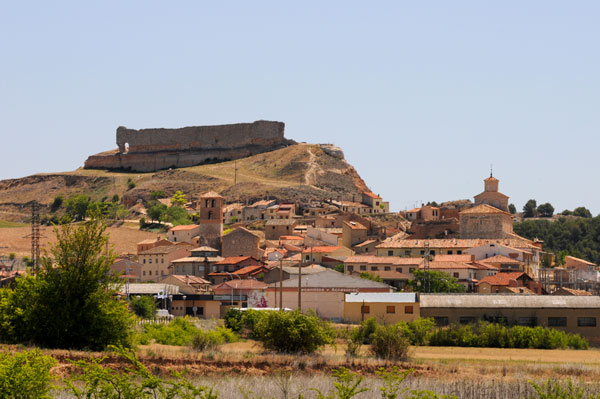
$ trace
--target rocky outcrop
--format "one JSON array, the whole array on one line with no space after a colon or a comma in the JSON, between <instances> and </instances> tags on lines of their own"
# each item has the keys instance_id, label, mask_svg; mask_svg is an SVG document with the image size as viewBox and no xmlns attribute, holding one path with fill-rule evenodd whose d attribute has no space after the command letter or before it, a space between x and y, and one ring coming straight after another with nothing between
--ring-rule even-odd
<instances>
[{"instance_id":1,"label":"rocky outcrop","mask_svg":"<svg viewBox=\"0 0 600 399\"><path fill-rule=\"evenodd\" d=\"M178 168L237 159L281 148L294 143L284 137L284 122L258 121L252 123L244 123L227 125L187 127L178 129L147 129L137 130L121 127L117 128L117 141L118 149L90 156L85 162L84 169L104 169L149 172L171 168Z\"/></svg>"}]
</instances>

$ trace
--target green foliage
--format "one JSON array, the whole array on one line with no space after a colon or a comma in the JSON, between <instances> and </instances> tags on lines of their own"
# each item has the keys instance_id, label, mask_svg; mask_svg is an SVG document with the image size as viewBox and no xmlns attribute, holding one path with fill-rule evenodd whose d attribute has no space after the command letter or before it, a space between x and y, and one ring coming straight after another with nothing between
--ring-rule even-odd
<instances>
[{"instance_id":1,"label":"green foliage","mask_svg":"<svg viewBox=\"0 0 600 399\"><path fill-rule=\"evenodd\" d=\"M427 345L429 341L429 336L435 328L435 322L433 318L419 318L411 322L399 322L399 327L403 333L410 341L411 345L415 345L420 346Z\"/></svg>"},{"instance_id":2,"label":"green foliage","mask_svg":"<svg viewBox=\"0 0 600 399\"><path fill-rule=\"evenodd\" d=\"M128 178L127 182L127 186L129 190L131 190L136 187L136 183L134 182L132 178Z\"/></svg>"},{"instance_id":3,"label":"green foliage","mask_svg":"<svg viewBox=\"0 0 600 399\"><path fill-rule=\"evenodd\" d=\"M156 314L157 307L154 298L150 296L140 296L134 298L130 301L130 305L134 313L138 316L145 319L153 319Z\"/></svg>"},{"instance_id":4,"label":"green foliage","mask_svg":"<svg viewBox=\"0 0 600 399\"><path fill-rule=\"evenodd\" d=\"M168 207L162 216L162 221L169 222L173 224L173 226L180 225L191 224L192 222L190 216L184 208L177 206Z\"/></svg>"},{"instance_id":5,"label":"green foliage","mask_svg":"<svg viewBox=\"0 0 600 399\"><path fill-rule=\"evenodd\" d=\"M361 278L377 282L381 282L383 281L381 277L367 272L361 272L359 276Z\"/></svg>"},{"instance_id":6,"label":"green foliage","mask_svg":"<svg viewBox=\"0 0 600 399\"><path fill-rule=\"evenodd\" d=\"M162 379L152 374L138 359L135 352L121 347L113 347L119 356L127 360L131 364L124 371L114 370L109 367L105 367L101 364L106 358L94 359L72 362L82 373L66 381L67 386L75 398L80 399L100 398L105 399L140 399L144 398L165 399L179 398L184 399L218 399L217 394L210 388L206 386L197 386L191 383L180 374L173 373L174 379Z\"/></svg>"},{"instance_id":7,"label":"green foliage","mask_svg":"<svg viewBox=\"0 0 600 399\"><path fill-rule=\"evenodd\" d=\"M537 209L539 216L544 217L552 217L554 213L554 207L549 203L545 203L538 206Z\"/></svg>"},{"instance_id":8,"label":"green foliage","mask_svg":"<svg viewBox=\"0 0 600 399\"><path fill-rule=\"evenodd\" d=\"M38 350L32 350L13 354L6 352L0 353L0 397L8 399L42 399L51 398L49 391L51 387L51 380L50 369L55 366L57 362L54 358L44 355Z\"/></svg>"},{"instance_id":9,"label":"green foliage","mask_svg":"<svg viewBox=\"0 0 600 399\"><path fill-rule=\"evenodd\" d=\"M162 191L152 191L150 194L150 198L155 201L159 199L165 198L168 196Z\"/></svg>"},{"instance_id":10,"label":"green foliage","mask_svg":"<svg viewBox=\"0 0 600 399\"><path fill-rule=\"evenodd\" d=\"M416 292L447 293L460 293L465 292L465 287L457 281L458 279L446 273L434 270L424 271L426 270L415 270L413 273L414 279L408 282L411 289ZM427 291L427 283L429 283L429 291Z\"/></svg>"},{"instance_id":11,"label":"green foliage","mask_svg":"<svg viewBox=\"0 0 600 399\"><path fill-rule=\"evenodd\" d=\"M293 353L310 353L314 352L324 345L332 343L335 336L335 332L329 323L322 320L313 314L304 314L297 310L292 312L280 311L272 311L266 312L256 323L254 330L255 337L262 342L265 348L280 352Z\"/></svg>"},{"instance_id":12,"label":"green foliage","mask_svg":"<svg viewBox=\"0 0 600 399\"><path fill-rule=\"evenodd\" d=\"M523 208L523 217L528 218L534 217L537 216L537 204L536 200L532 199L529 199Z\"/></svg>"},{"instance_id":13,"label":"green foliage","mask_svg":"<svg viewBox=\"0 0 600 399\"><path fill-rule=\"evenodd\" d=\"M175 318L167 324L155 323L145 324L143 327L143 331L139 341L142 343L148 343L153 340L157 343L165 345L182 346L190 345L198 330L187 318Z\"/></svg>"},{"instance_id":14,"label":"green foliage","mask_svg":"<svg viewBox=\"0 0 600 399\"><path fill-rule=\"evenodd\" d=\"M343 263L341 263L334 266L334 270L340 273L344 273L345 272L345 268Z\"/></svg>"},{"instance_id":15,"label":"green foliage","mask_svg":"<svg viewBox=\"0 0 600 399\"><path fill-rule=\"evenodd\" d=\"M231 330L225 327L219 327L215 330L206 331L204 330L199 330L193 337L191 345L193 349L201 351L206 350L212 350L225 343L235 342L238 340L238 336Z\"/></svg>"},{"instance_id":16,"label":"green foliage","mask_svg":"<svg viewBox=\"0 0 600 399\"><path fill-rule=\"evenodd\" d=\"M511 204L508 205L508 209L510 213L514 215L517 211L515 205L511 203Z\"/></svg>"},{"instance_id":17,"label":"green foliage","mask_svg":"<svg viewBox=\"0 0 600 399\"><path fill-rule=\"evenodd\" d=\"M115 220L123 220L129 215L129 211L122 205L118 203L114 202L112 202L107 208L107 216L112 219Z\"/></svg>"},{"instance_id":18,"label":"green foliage","mask_svg":"<svg viewBox=\"0 0 600 399\"><path fill-rule=\"evenodd\" d=\"M335 391L324 394L319 390L312 388L317 394L317 399L349 399L353 398L361 393L366 392L370 389L366 388L361 388L363 377L349 371L347 368L342 367L338 370L333 370L334 385Z\"/></svg>"},{"instance_id":19,"label":"green foliage","mask_svg":"<svg viewBox=\"0 0 600 399\"><path fill-rule=\"evenodd\" d=\"M96 219L77 225L65 225L61 229L55 228L57 242L50 249L51 256L41 257L41 267L35 276L31 276L19 278L13 291L0 290L0 339L5 342L14 343L33 343L45 347L101 350L110 344L129 345L132 319L125 302L116 298L116 291L120 286L119 278L109 273L110 267L114 261L113 252L105 250L108 238L105 233L106 225Z\"/></svg>"},{"instance_id":20,"label":"green foliage","mask_svg":"<svg viewBox=\"0 0 600 399\"><path fill-rule=\"evenodd\" d=\"M79 195L75 195L68 198L65 204L66 213L72 220L76 221L80 221L85 219L88 213L88 209L91 205L91 201L89 197L85 195L81 194Z\"/></svg>"},{"instance_id":21,"label":"green foliage","mask_svg":"<svg viewBox=\"0 0 600 399\"><path fill-rule=\"evenodd\" d=\"M382 399L397 399L409 389L400 387L408 375L415 371L412 369L402 371L396 365L390 370L386 370L385 368L381 368L375 373L383 380L383 384L380 388Z\"/></svg>"},{"instance_id":22,"label":"green foliage","mask_svg":"<svg viewBox=\"0 0 600 399\"><path fill-rule=\"evenodd\" d=\"M599 399L600 395L587 393L584 387L575 385L570 378L566 383L554 380L548 380L540 385L532 381L529 381L530 385L535 389L536 396L530 397L530 399Z\"/></svg>"},{"instance_id":23,"label":"green foliage","mask_svg":"<svg viewBox=\"0 0 600 399\"><path fill-rule=\"evenodd\" d=\"M50 207L51 212L55 212L59 209L60 209L63 204L64 200L64 196L62 195L57 195L54 199Z\"/></svg>"},{"instance_id":24,"label":"green foliage","mask_svg":"<svg viewBox=\"0 0 600 399\"><path fill-rule=\"evenodd\" d=\"M379 324L371 336L371 350L373 354L380 358L392 360L403 360L407 359L410 342L408 338L403 334L402 330L398 324L385 326Z\"/></svg>"},{"instance_id":25,"label":"green foliage","mask_svg":"<svg viewBox=\"0 0 600 399\"><path fill-rule=\"evenodd\" d=\"M600 216L592 218L572 218L562 217L553 222L546 220L528 220L515 224L514 229L515 233L530 239L538 238L544 241L544 248L557 254L561 254L562 258L567 254L585 259L596 264L600 263Z\"/></svg>"},{"instance_id":26,"label":"green foliage","mask_svg":"<svg viewBox=\"0 0 600 399\"><path fill-rule=\"evenodd\" d=\"M578 334L569 334L562 331L538 326L534 327L517 326L511 327L485 322L474 324L454 325L436 330L429 336L429 344L433 346L489 347L510 348L555 349L571 348L576 349L588 349L589 345L587 341Z\"/></svg>"},{"instance_id":27,"label":"green foliage","mask_svg":"<svg viewBox=\"0 0 600 399\"><path fill-rule=\"evenodd\" d=\"M12 252L8 255L9 260L13 260L16 259L16 253Z\"/></svg>"},{"instance_id":28,"label":"green foliage","mask_svg":"<svg viewBox=\"0 0 600 399\"><path fill-rule=\"evenodd\" d=\"M587 208L583 207L578 207L574 209L572 214L575 216L586 218L592 218L592 214L591 213Z\"/></svg>"},{"instance_id":29,"label":"green foliage","mask_svg":"<svg viewBox=\"0 0 600 399\"><path fill-rule=\"evenodd\" d=\"M185 194L179 190L177 190L171 199L171 202L172 206L177 207L182 207L186 204L187 200L187 198Z\"/></svg>"},{"instance_id":30,"label":"green foliage","mask_svg":"<svg viewBox=\"0 0 600 399\"><path fill-rule=\"evenodd\" d=\"M152 221L160 221L163 219L163 215L165 214L167 210L167 206L158 202L154 203L149 207L147 211L147 215L150 219Z\"/></svg>"},{"instance_id":31,"label":"green foliage","mask_svg":"<svg viewBox=\"0 0 600 399\"><path fill-rule=\"evenodd\" d=\"M411 390L409 395L404 397L407 399L458 399L458 397L453 395L447 395L443 394L441 395L431 391L421 390Z\"/></svg>"},{"instance_id":32,"label":"green foliage","mask_svg":"<svg viewBox=\"0 0 600 399\"><path fill-rule=\"evenodd\" d=\"M112 198L111 197L111 202L113 203L117 203L121 200L120 199L118 194L114 194Z\"/></svg>"}]
</instances>

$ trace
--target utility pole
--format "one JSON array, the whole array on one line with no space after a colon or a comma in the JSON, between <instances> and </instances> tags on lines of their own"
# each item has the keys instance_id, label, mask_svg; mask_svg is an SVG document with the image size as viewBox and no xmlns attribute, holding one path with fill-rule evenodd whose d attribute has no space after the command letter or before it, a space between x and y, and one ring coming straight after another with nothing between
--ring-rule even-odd
<instances>
[{"instance_id":1,"label":"utility pole","mask_svg":"<svg viewBox=\"0 0 600 399\"><path fill-rule=\"evenodd\" d=\"M234 160L234 185L238 184L237 183L237 160Z\"/></svg>"},{"instance_id":2,"label":"utility pole","mask_svg":"<svg viewBox=\"0 0 600 399\"><path fill-rule=\"evenodd\" d=\"M279 261L280 263L280 290L279 294L280 310L283 310L282 296L283 290L283 272L282 265L283 261L280 257Z\"/></svg>"},{"instance_id":3,"label":"utility pole","mask_svg":"<svg viewBox=\"0 0 600 399\"><path fill-rule=\"evenodd\" d=\"M425 283L424 291L428 293L430 293L431 288L430 285L430 267L429 258L430 254L429 241L425 240L424 245L425 250L424 253L424 269L425 279L424 283Z\"/></svg>"},{"instance_id":4,"label":"utility pole","mask_svg":"<svg viewBox=\"0 0 600 399\"><path fill-rule=\"evenodd\" d=\"M40 246L39 241L41 236L40 233L40 225L39 204L37 201L33 201L32 204L31 231L31 260L34 270L37 271L39 267L40 250Z\"/></svg>"},{"instance_id":5,"label":"utility pole","mask_svg":"<svg viewBox=\"0 0 600 399\"><path fill-rule=\"evenodd\" d=\"M301 312L302 307L301 302L301 295L302 287L301 283L302 277L302 259L298 266L299 267L298 282L298 308Z\"/></svg>"}]
</instances>

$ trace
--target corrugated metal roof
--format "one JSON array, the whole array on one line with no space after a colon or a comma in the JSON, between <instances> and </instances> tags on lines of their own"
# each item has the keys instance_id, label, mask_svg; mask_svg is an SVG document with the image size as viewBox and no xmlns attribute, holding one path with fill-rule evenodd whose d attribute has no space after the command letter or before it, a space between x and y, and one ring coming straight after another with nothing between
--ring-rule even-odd
<instances>
[{"instance_id":1,"label":"corrugated metal roof","mask_svg":"<svg viewBox=\"0 0 600 399\"><path fill-rule=\"evenodd\" d=\"M143 283L137 284L129 284L129 294L132 295L140 294L141 295L153 295L157 294L162 291L168 294L179 294L179 286L170 284L150 283ZM120 292L125 293L126 291L126 286L122 285Z\"/></svg>"},{"instance_id":2,"label":"corrugated metal roof","mask_svg":"<svg viewBox=\"0 0 600 399\"><path fill-rule=\"evenodd\" d=\"M417 302L417 297L416 293L353 293L345 295L345 302L352 303L363 303L361 302L370 303L413 303Z\"/></svg>"},{"instance_id":3,"label":"corrugated metal roof","mask_svg":"<svg viewBox=\"0 0 600 399\"><path fill-rule=\"evenodd\" d=\"M381 289L390 288L390 286L386 284L348 275L343 274L333 270L328 270L318 273L302 275L302 286L306 288L338 288L357 289L368 288ZM293 277L283 281L283 287L298 287L298 274ZM279 281L270 285L270 287L279 287Z\"/></svg>"},{"instance_id":4,"label":"corrugated metal roof","mask_svg":"<svg viewBox=\"0 0 600 399\"><path fill-rule=\"evenodd\" d=\"M579 296L556 296L538 295L500 294L420 294L421 308L563 308L567 309L572 308L600 308L600 297L596 296L587 297Z\"/></svg>"}]
</instances>

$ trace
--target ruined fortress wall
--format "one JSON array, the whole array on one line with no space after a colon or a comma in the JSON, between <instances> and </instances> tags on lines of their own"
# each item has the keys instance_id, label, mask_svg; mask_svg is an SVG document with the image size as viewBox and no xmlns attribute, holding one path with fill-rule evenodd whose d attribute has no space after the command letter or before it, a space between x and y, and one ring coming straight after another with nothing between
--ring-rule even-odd
<instances>
[{"instance_id":1,"label":"ruined fortress wall","mask_svg":"<svg viewBox=\"0 0 600 399\"><path fill-rule=\"evenodd\" d=\"M271 146L283 143L284 139L284 122L257 121L256 122L213 126L198 126L175 129L147 129L137 130L121 127L117 128L117 144L121 153L136 153L184 151L241 148L247 146ZM125 144L129 146L128 151Z\"/></svg>"},{"instance_id":2,"label":"ruined fortress wall","mask_svg":"<svg viewBox=\"0 0 600 399\"><path fill-rule=\"evenodd\" d=\"M232 160L270 151L289 145L294 142L284 138L284 122L258 121L253 123L245 123L228 125L189 127L178 129L148 129L136 130L119 127L117 131L117 142L119 149L90 156L86 161L84 167L88 169L112 169L142 172L151 172L163 169L186 167L212 162Z\"/></svg>"}]
</instances>

